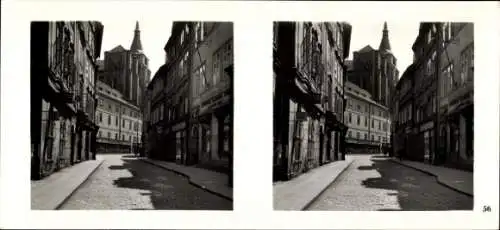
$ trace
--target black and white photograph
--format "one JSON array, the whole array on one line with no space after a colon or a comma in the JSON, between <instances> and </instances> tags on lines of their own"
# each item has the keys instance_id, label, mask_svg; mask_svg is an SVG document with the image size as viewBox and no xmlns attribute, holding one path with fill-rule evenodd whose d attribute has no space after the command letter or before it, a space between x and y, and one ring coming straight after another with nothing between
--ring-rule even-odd
<instances>
[{"instance_id":1,"label":"black and white photograph","mask_svg":"<svg viewBox=\"0 0 500 230\"><path fill-rule=\"evenodd\" d=\"M373 23L358 24L345 22L274 22L273 32L274 104L273 130L274 142L273 167L274 210L406 211L472 210L474 193L473 185L474 153L474 24L469 22L433 22L407 23L387 21L379 24Z\"/></svg>"},{"instance_id":2,"label":"black and white photograph","mask_svg":"<svg viewBox=\"0 0 500 230\"><path fill-rule=\"evenodd\" d=\"M31 209L37 210L232 210L232 130L233 22L174 21L169 23L131 21L32 21L31 29Z\"/></svg>"},{"instance_id":3,"label":"black and white photograph","mask_svg":"<svg viewBox=\"0 0 500 230\"><path fill-rule=\"evenodd\" d=\"M440 1L198 1L83 1L5 0L1 2L0 161L0 229L399 229L498 229L499 211L500 62L499 1Z\"/></svg>"}]
</instances>

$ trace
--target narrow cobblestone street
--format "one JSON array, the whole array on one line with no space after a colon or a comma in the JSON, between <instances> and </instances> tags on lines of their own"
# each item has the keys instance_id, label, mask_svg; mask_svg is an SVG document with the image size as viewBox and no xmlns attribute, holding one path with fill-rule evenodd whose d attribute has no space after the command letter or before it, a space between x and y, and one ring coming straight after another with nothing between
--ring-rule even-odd
<instances>
[{"instance_id":1,"label":"narrow cobblestone street","mask_svg":"<svg viewBox=\"0 0 500 230\"><path fill-rule=\"evenodd\" d=\"M435 177L426 174L408 167L392 162L388 159L380 155L353 155L354 162L350 165L348 169L341 174L337 180L328 187L308 208L308 210L327 210L350 211L405 211L458 210L471 210L473 207L473 198L448 188L438 183Z\"/></svg>"},{"instance_id":2,"label":"narrow cobblestone street","mask_svg":"<svg viewBox=\"0 0 500 230\"><path fill-rule=\"evenodd\" d=\"M224 198L220 197L189 184L188 179L175 173L141 161L130 155L122 155L114 154L112 155L102 155L104 162L91 176L61 207L61 209L107 209L150 210L156 209L201 210L232 210L232 202Z\"/></svg>"}]
</instances>

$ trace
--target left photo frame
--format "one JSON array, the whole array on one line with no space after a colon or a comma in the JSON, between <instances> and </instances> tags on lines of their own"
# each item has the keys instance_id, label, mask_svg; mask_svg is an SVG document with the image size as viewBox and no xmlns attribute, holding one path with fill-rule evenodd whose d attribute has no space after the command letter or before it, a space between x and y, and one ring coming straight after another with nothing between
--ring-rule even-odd
<instances>
[{"instance_id":1,"label":"left photo frame","mask_svg":"<svg viewBox=\"0 0 500 230\"><path fill-rule=\"evenodd\" d=\"M147 21L132 21L126 24L122 21L32 21L30 33L31 73L31 210L233 210L233 22L175 21L163 24Z\"/></svg>"}]
</instances>

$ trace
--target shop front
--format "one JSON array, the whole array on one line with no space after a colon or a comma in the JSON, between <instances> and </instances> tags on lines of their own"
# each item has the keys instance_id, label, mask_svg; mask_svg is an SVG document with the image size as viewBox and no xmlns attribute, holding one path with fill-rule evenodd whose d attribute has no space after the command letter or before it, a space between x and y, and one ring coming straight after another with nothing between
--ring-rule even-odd
<instances>
[{"instance_id":1,"label":"shop front","mask_svg":"<svg viewBox=\"0 0 500 230\"><path fill-rule=\"evenodd\" d=\"M423 139L423 162L431 164L435 163L436 156L435 145L435 136L434 123L435 122L431 121L420 126L419 132L419 136L424 138Z\"/></svg>"},{"instance_id":2,"label":"shop front","mask_svg":"<svg viewBox=\"0 0 500 230\"><path fill-rule=\"evenodd\" d=\"M192 119L190 122L190 142L189 146L190 152L188 162L190 164L198 164L199 166L222 172L228 172L230 170L230 159L232 155L232 106L230 100L231 95L229 90L217 94L203 102L199 108L193 110Z\"/></svg>"},{"instance_id":3,"label":"shop front","mask_svg":"<svg viewBox=\"0 0 500 230\"><path fill-rule=\"evenodd\" d=\"M442 148L445 153L445 159L442 161L445 165L466 170L473 170L473 161L474 157L473 150L473 144L474 134L473 130L474 114L474 109L472 95L466 95L470 97L462 100L458 100L453 103L444 110L441 132L441 138L444 143Z\"/></svg>"},{"instance_id":4,"label":"shop front","mask_svg":"<svg viewBox=\"0 0 500 230\"><path fill-rule=\"evenodd\" d=\"M175 162L179 164L187 164L187 135L186 124L185 122L181 122L172 126L170 134L170 141L174 143L175 149L174 148L175 156Z\"/></svg>"}]
</instances>

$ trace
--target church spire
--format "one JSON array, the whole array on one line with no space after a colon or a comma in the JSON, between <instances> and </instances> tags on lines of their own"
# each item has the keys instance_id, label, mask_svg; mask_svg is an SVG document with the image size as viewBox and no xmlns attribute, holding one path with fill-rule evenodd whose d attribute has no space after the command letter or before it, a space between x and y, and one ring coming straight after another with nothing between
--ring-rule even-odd
<instances>
[{"instance_id":1,"label":"church spire","mask_svg":"<svg viewBox=\"0 0 500 230\"><path fill-rule=\"evenodd\" d=\"M380 51L385 50L391 50L388 33L387 22L384 22L383 36L380 44L379 49Z\"/></svg>"},{"instance_id":2,"label":"church spire","mask_svg":"<svg viewBox=\"0 0 500 230\"><path fill-rule=\"evenodd\" d=\"M140 35L139 24L137 20L136 22L136 27L134 32L134 36L132 44L130 50L134 51L141 50L142 50L142 44L140 39Z\"/></svg>"}]
</instances>

